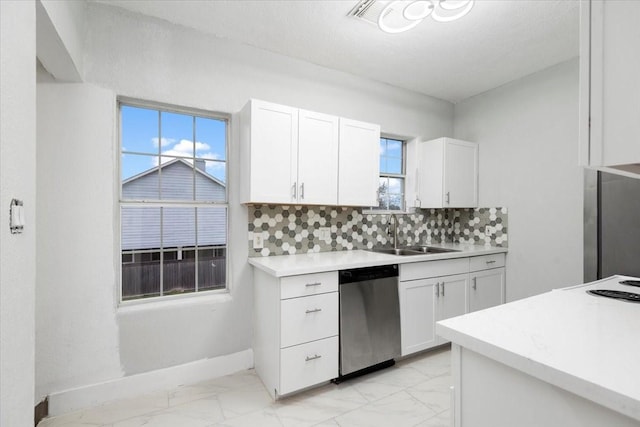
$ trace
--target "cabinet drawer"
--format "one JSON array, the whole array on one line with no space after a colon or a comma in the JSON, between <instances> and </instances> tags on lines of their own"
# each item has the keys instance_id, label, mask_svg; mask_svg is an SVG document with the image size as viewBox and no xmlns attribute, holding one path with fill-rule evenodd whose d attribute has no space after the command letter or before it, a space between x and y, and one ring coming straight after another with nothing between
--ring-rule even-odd
<instances>
[{"instance_id":1,"label":"cabinet drawer","mask_svg":"<svg viewBox=\"0 0 640 427\"><path fill-rule=\"evenodd\" d=\"M280 384L279 395L287 394L297 390L330 380L338 376L338 336L291 347L281 350L280 359Z\"/></svg>"},{"instance_id":2,"label":"cabinet drawer","mask_svg":"<svg viewBox=\"0 0 640 427\"><path fill-rule=\"evenodd\" d=\"M338 335L338 292L333 292L313 296L290 299L281 301L281 348L286 347Z\"/></svg>"},{"instance_id":3,"label":"cabinet drawer","mask_svg":"<svg viewBox=\"0 0 640 427\"><path fill-rule=\"evenodd\" d=\"M469 257L452 259L402 264L400 266L400 281L413 280L442 276L467 273L469 270Z\"/></svg>"},{"instance_id":4,"label":"cabinet drawer","mask_svg":"<svg viewBox=\"0 0 640 427\"><path fill-rule=\"evenodd\" d=\"M338 271L327 272L290 276L281 278L281 299L285 299L338 291Z\"/></svg>"},{"instance_id":5,"label":"cabinet drawer","mask_svg":"<svg viewBox=\"0 0 640 427\"><path fill-rule=\"evenodd\" d=\"M505 256L502 252L498 254L486 255L474 257L470 257L470 272L483 270L501 267L505 267Z\"/></svg>"}]
</instances>

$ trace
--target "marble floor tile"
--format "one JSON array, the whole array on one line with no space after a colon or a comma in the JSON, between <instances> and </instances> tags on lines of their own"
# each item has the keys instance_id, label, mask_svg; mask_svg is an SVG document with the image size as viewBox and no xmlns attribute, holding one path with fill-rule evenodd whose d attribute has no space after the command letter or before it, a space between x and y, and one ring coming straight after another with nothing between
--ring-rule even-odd
<instances>
[{"instance_id":1,"label":"marble floor tile","mask_svg":"<svg viewBox=\"0 0 640 427\"><path fill-rule=\"evenodd\" d=\"M307 426L330 427L388 427L418 426L427 427L448 427L450 420L450 350L443 348L399 361L394 367L346 381L338 385L329 384L287 397L274 402L253 369L215 379L143 396L109 403L77 412L43 420L38 427L229 427L303 427Z\"/></svg>"},{"instance_id":2,"label":"marble floor tile","mask_svg":"<svg viewBox=\"0 0 640 427\"><path fill-rule=\"evenodd\" d=\"M340 427L406 427L413 426L436 415L437 413L424 405L405 391L402 391L381 399L334 418Z\"/></svg>"}]
</instances>

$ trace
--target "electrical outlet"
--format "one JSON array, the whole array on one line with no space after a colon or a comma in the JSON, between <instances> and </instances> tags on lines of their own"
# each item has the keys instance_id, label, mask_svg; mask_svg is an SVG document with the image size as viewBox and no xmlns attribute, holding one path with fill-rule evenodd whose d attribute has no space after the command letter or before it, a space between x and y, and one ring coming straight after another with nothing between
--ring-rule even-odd
<instances>
[{"instance_id":1,"label":"electrical outlet","mask_svg":"<svg viewBox=\"0 0 640 427\"><path fill-rule=\"evenodd\" d=\"M320 227L319 230L319 239L322 240L326 240L330 239L330 228L328 227Z\"/></svg>"},{"instance_id":2,"label":"electrical outlet","mask_svg":"<svg viewBox=\"0 0 640 427\"><path fill-rule=\"evenodd\" d=\"M264 241L263 237L261 233L254 233L253 236L253 248L256 249L263 249L264 245Z\"/></svg>"}]
</instances>

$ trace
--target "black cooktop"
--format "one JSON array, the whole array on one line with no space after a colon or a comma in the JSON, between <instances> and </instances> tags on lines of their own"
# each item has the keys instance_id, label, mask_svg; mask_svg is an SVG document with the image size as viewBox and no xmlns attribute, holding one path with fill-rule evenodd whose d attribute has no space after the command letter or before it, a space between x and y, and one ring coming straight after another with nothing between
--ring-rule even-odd
<instances>
[{"instance_id":1,"label":"black cooktop","mask_svg":"<svg viewBox=\"0 0 640 427\"><path fill-rule=\"evenodd\" d=\"M597 290L587 290L586 292L592 295L624 300L624 301L640 303L640 294L630 292L613 290L603 289L599 289Z\"/></svg>"},{"instance_id":2,"label":"black cooktop","mask_svg":"<svg viewBox=\"0 0 640 427\"><path fill-rule=\"evenodd\" d=\"M636 287L640 287L640 280L624 280L619 282L620 284L632 286Z\"/></svg>"}]
</instances>

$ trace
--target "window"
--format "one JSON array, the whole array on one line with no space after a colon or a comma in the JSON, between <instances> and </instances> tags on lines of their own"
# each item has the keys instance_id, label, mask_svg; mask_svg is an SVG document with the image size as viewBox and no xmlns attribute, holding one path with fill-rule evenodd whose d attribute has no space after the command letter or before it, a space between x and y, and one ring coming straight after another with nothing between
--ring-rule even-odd
<instances>
[{"instance_id":1,"label":"window","mask_svg":"<svg viewBox=\"0 0 640 427\"><path fill-rule=\"evenodd\" d=\"M377 209L384 210L404 210L405 167L404 154L404 141L395 139L385 138L380 138L380 173L378 195L378 205Z\"/></svg>"},{"instance_id":2,"label":"window","mask_svg":"<svg viewBox=\"0 0 640 427\"><path fill-rule=\"evenodd\" d=\"M228 224L227 159L228 119L205 112L172 108L139 102L120 102L120 158L121 184L120 201L121 247L121 301L222 289L226 289L227 277L227 236Z\"/></svg>"}]
</instances>

